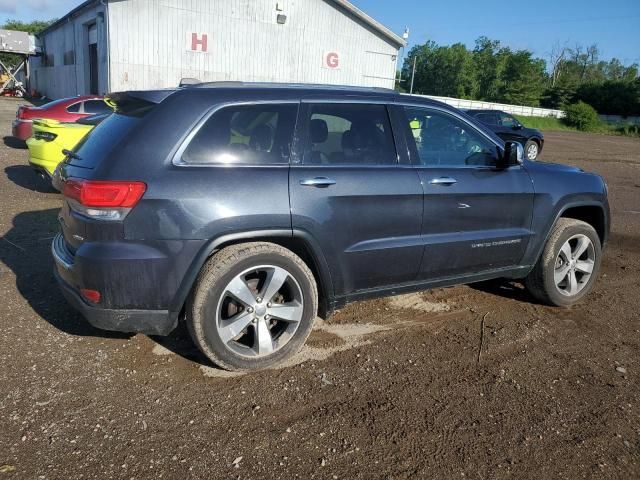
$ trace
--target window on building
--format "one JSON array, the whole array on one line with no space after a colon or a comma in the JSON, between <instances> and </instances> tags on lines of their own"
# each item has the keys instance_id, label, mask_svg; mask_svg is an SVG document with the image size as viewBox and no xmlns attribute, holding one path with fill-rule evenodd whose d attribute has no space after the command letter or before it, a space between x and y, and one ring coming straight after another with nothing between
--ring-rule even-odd
<instances>
[{"instance_id":1,"label":"window on building","mask_svg":"<svg viewBox=\"0 0 640 480\"><path fill-rule=\"evenodd\" d=\"M386 106L382 105L352 104L310 104L307 126L308 138L304 154L303 164L330 165L392 165L397 163L396 151Z\"/></svg>"},{"instance_id":2,"label":"window on building","mask_svg":"<svg viewBox=\"0 0 640 480\"><path fill-rule=\"evenodd\" d=\"M408 139L409 147L417 154L420 164L427 166L453 166L457 167L470 166L492 166L496 164L497 149L495 145L470 125L454 116L440 111L423 108L406 107L405 111L407 115L411 134Z\"/></svg>"},{"instance_id":3,"label":"window on building","mask_svg":"<svg viewBox=\"0 0 640 480\"><path fill-rule=\"evenodd\" d=\"M54 55L52 54L47 54L46 51L43 55L43 66L48 67L53 67L54 65Z\"/></svg>"},{"instance_id":4,"label":"window on building","mask_svg":"<svg viewBox=\"0 0 640 480\"><path fill-rule=\"evenodd\" d=\"M64 61L64 65L74 65L75 63L75 53L73 50L69 50L64 53L63 59Z\"/></svg>"},{"instance_id":5,"label":"window on building","mask_svg":"<svg viewBox=\"0 0 640 480\"><path fill-rule=\"evenodd\" d=\"M113 111L111 107L102 100L88 100L84 102L84 112L88 114L95 114L108 113Z\"/></svg>"},{"instance_id":6,"label":"window on building","mask_svg":"<svg viewBox=\"0 0 640 480\"><path fill-rule=\"evenodd\" d=\"M202 126L186 148L182 156L182 161L188 164L285 164L289 162L290 150L297 112L297 104L259 104L257 105L233 106L223 108L212 115Z\"/></svg>"}]
</instances>

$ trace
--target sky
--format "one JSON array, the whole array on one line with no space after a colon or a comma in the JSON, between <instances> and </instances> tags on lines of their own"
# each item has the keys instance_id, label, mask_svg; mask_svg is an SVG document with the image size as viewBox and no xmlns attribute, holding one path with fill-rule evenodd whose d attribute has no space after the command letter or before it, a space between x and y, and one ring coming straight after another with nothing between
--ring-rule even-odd
<instances>
[{"instance_id":1,"label":"sky","mask_svg":"<svg viewBox=\"0 0 640 480\"><path fill-rule=\"evenodd\" d=\"M546 59L555 43L572 47L578 44L585 46L597 43L603 60L616 57L626 64L640 63L640 0L535 0L531 1L499 0L350 0L358 7L400 35L407 26L410 30L409 47L431 39L443 45L461 42L473 48L475 39L482 35L501 41L503 45L516 49L529 49L539 57ZM83 0L0 0L0 23L12 18L27 21L38 19L43 20L62 16L74 7L80 4Z\"/></svg>"}]
</instances>

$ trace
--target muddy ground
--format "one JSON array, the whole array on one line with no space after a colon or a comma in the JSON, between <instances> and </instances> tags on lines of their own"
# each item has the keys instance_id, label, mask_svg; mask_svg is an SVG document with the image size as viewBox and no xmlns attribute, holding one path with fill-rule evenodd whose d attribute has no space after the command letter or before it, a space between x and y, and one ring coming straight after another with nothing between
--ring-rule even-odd
<instances>
[{"instance_id":1,"label":"muddy ground","mask_svg":"<svg viewBox=\"0 0 640 480\"><path fill-rule=\"evenodd\" d=\"M518 284L465 286L351 305L320 325L299 357L284 368L247 375L230 375L213 368L195 351L183 329L164 339L111 333L92 328L64 303L54 283L49 243L55 232L59 195L49 192L26 165L28 154L7 137L0 151L0 479L155 478L241 479L258 478L306 479L411 478L640 478L640 140L627 138L550 132L542 159L567 162L603 174L609 183L614 229L596 289L583 304L566 311L537 304ZM0 133L8 135L17 102L0 100ZM482 319L485 315L484 342L480 352Z\"/></svg>"}]
</instances>

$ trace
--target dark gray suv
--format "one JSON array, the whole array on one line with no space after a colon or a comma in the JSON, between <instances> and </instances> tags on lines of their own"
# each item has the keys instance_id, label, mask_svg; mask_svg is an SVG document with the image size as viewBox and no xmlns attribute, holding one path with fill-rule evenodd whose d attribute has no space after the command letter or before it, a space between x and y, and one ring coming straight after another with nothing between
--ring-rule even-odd
<instances>
[{"instance_id":1,"label":"dark gray suv","mask_svg":"<svg viewBox=\"0 0 640 480\"><path fill-rule=\"evenodd\" d=\"M317 314L325 316L350 301L495 278L522 279L538 301L569 307L586 295L593 286L609 230L607 188L601 177L572 167L523 160L521 146L503 142L487 128L460 111L441 103L382 90L315 86L235 84L204 84L175 90L116 93L109 96L117 111L104 121L68 155L55 180L65 196L59 218L62 230L52 243L56 277L67 299L94 325L105 329L165 335L184 318L195 343L215 364L228 369L244 370L269 367L295 353L304 344Z\"/></svg>"}]
</instances>

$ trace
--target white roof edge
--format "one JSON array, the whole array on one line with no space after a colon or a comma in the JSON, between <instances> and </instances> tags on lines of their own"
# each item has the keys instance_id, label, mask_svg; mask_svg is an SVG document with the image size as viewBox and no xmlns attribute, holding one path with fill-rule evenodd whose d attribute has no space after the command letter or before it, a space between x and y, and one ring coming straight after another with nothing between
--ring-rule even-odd
<instances>
[{"instance_id":1,"label":"white roof edge","mask_svg":"<svg viewBox=\"0 0 640 480\"><path fill-rule=\"evenodd\" d=\"M339 5L364 22L379 32L388 39L399 46L406 46L407 44L406 40L401 37L373 18L358 8L347 0L331 0L335 3Z\"/></svg>"}]
</instances>

